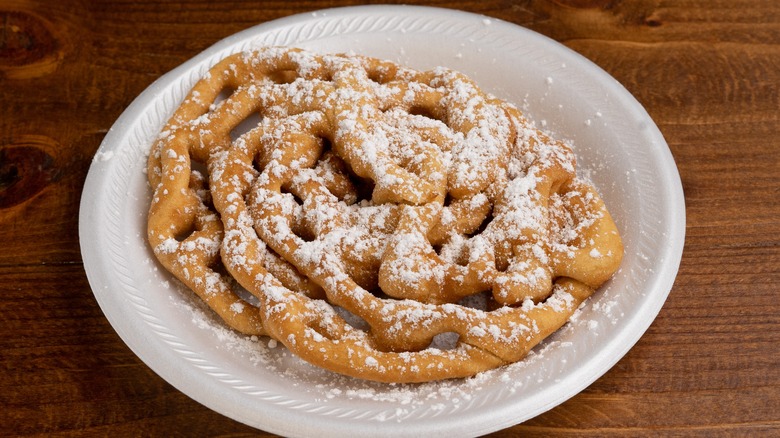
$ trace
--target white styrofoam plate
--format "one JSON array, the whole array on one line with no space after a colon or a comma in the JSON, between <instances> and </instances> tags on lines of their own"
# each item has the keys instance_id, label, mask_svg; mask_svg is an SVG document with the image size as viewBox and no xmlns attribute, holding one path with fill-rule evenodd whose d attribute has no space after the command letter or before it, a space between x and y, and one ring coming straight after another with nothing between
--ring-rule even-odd
<instances>
[{"instance_id":1,"label":"white styrofoam plate","mask_svg":"<svg viewBox=\"0 0 780 438\"><path fill-rule=\"evenodd\" d=\"M680 262L685 232L685 209L680 179L673 158L662 136L643 108L619 83L588 60L552 40L518 26L483 16L445 9L405 6L362 6L319 11L264 23L225 39L156 81L129 106L106 136L91 165L82 196L80 215L80 239L84 266L96 298L111 324L130 348L159 375L192 398L214 410L248 425L286 436L343 436L347 435L452 437L480 435L514 425L544 412L580 392L610 368L635 344L659 312L672 286ZM394 60L421 70L444 65L469 74L484 89L518 105L540 127L572 141L581 171L597 186L623 235L626 252L621 269L576 315L573 321L538 347L522 362L466 379L415 385L386 385L347 378L307 365L267 339L247 338L229 331L157 264L144 238L150 193L144 168L150 144L191 86L212 65L228 54L265 45L295 46L323 52L352 52Z\"/></svg>"}]
</instances>

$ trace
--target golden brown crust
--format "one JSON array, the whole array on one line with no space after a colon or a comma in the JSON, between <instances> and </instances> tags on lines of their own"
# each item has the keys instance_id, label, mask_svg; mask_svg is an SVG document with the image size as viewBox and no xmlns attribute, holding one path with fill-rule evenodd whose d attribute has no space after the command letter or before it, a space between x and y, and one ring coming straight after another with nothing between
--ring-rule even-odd
<instances>
[{"instance_id":1,"label":"golden brown crust","mask_svg":"<svg viewBox=\"0 0 780 438\"><path fill-rule=\"evenodd\" d=\"M515 107L480 90L468 77L442 67L422 73L392 63L360 56L314 54L297 49L271 47L230 56L209 70L174 114L150 153L148 174L155 192L149 214L149 242L163 265L197 293L231 326L244 333L270 335L307 361L333 371L366 379L391 382L415 382L467 376L522 359L532 347L564 324L583 301L618 269L623 247L613 221L595 190L576 176L572 150L533 128ZM252 114L261 115L257 125L236 139L232 132ZM230 286L234 281L260 301L256 306L242 300ZM442 349L435 340L450 332L458 340Z\"/></svg>"}]
</instances>

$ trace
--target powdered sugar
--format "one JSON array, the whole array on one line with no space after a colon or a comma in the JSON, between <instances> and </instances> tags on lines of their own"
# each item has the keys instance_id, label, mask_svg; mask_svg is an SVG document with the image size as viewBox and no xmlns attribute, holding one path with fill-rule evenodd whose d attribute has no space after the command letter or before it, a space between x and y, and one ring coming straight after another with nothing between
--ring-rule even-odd
<instances>
[{"instance_id":1,"label":"powdered sugar","mask_svg":"<svg viewBox=\"0 0 780 438\"><path fill-rule=\"evenodd\" d=\"M159 257L173 256L181 279L189 280L197 265L220 254L226 270L259 301L259 314L276 340L312 362L376 380L414 381L464 375L517 360L563 322L582 301L559 287L548 297L557 266L576 259L584 247L579 236L602 216L589 214L595 204L587 192L580 197L557 193L557 187L577 187L571 150L534 128L513 106L481 91L468 77L444 67L421 73L362 58L314 55L301 51L274 48L230 58L222 77L245 78L232 94L209 105L207 113L175 119L188 133L197 132L190 154L208 162L208 190L198 170L191 173L196 185L171 194L163 186L159 203L176 195L191 202L180 210L186 215L198 215L195 231L221 216L223 244L216 237L201 239L197 233L181 242L163 237L155 248ZM209 266L188 284L202 288L199 293L215 297L227 289L225 280ZM191 162L179 146L160 149L164 172L184 174ZM213 140L225 137L223 119L235 124L258 108L262 113L257 127L237 136L228 128L233 144ZM464 297L488 296L497 309L477 309L462 305ZM282 64L286 70L263 76L252 68ZM237 316L257 309L235 301L228 310ZM217 214L207 214L210 190ZM349 324L339 315L353 314L359 322Z\"/></svg>"}]
</instances>

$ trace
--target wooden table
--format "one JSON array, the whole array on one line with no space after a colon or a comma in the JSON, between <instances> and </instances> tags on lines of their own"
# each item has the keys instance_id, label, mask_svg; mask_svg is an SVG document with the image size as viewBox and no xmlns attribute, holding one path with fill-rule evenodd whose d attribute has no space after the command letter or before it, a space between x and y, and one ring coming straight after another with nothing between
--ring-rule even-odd
<instances>
[{"instance_id":1,"label":"wooden table","mask_svg":"<svg viewBox=\"0 0 780 438\"><path fill-rule=\"evenodd\" d=\"M744 435L780 436L780 139L780 4L772 0L553 0L499 1L431 1L437 6L471 11L510 21L547 35L594 61L621 82L646 108L668 141L682 177L687 207L687 236L680 271L666 304L644 337L615 367L580 394L545 414L491 436ZM266 435L204 408L160 379L123 344L99 309L87 281L79 249L77 228L81 190L93 155L119 114L152 81L222 38L259 23L289 15L353 2L170 1L4 0L0 3L0 365L0 435Z\"/></svg>"}]
</instances>

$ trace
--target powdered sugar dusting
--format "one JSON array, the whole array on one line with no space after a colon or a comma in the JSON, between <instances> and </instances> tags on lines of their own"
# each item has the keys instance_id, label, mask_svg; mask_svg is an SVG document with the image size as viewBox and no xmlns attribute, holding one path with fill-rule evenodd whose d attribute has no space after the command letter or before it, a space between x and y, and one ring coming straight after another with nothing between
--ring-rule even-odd
<instances>
[{"instance_id":1,"label":"powdered sugar dusting","mask_svg":"<svg viewBox=\"0 0 780 438\"><path fill-rule=\"evenodd\" d=\"M577 177L571 148L535 128L514 106L480 90L471 79L443 66L421 73L385 61L346 55L319 55L294 49L272 47L249 53L240 53L219 62L213 75L200 82L176 114L150 156L152 184L157 182L149 223L158 223L158 211L191 221L154 229L149 235L156 255L225 319L240 330L268 334L301 357L324 368L379 381L414 382L466 376L521 360L532 347L561 326L604 279L592 274L587 260L598 259L597 270L607 272L622 253L601 242L617 235L596 193ZM258 110L257 125L240 134L232 129ZM463 305L470 296L483 296L491 303L482 309ZM258 301L250 303L234 293L231 280L245 288ZM235 89L223 96L214 93L227 85ZM353 315L356 322L346 322L345 314Z\"/></svg>"}]
</instances>

